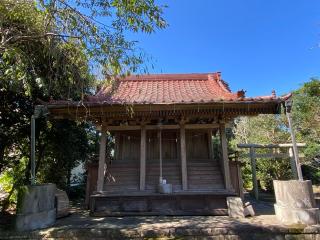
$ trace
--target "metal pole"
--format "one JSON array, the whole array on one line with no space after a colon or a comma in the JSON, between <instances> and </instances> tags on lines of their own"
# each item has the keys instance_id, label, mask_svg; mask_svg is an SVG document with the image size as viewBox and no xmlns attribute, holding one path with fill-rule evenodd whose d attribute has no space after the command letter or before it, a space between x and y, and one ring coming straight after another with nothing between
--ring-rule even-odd
<instances>
[{"instance_id":1,"label":"metal pole","mask_svg":"<svg viewBox=\"0 0 320 240\"><path fill-rule=\"evenodd\" d=\"M303 180L303 177L299 160L298 148L296 142L295 136L292 124L291 110L292 104L292 100L287 100L285 103L286 110L286 114L288 121L291 137L293 148L292 147L293 151L295 160L295 162L299 180Z\"/></svg>"},{"instance_id":2,"label":"metal pole","mask_svg":"<svg viewBox=\"0 0 320 240\"><path fill-rule=\"evenodd\" d=\"M293 149L291 146L288 151L289 151L290 163L291 168L292 172L292 175L293 179L299 179L297 169L295 158L293 153Z\"/></svg>"},{"instance_id":3,"label":"metal pole","mask_svg":"<svg viewBox=\"0 0 320 240\"><path fill-rule=\"evenodd\" d=\"M35 185L35 117L33 114L31 117L31 185Z\"/></svg>"}]
</instances>

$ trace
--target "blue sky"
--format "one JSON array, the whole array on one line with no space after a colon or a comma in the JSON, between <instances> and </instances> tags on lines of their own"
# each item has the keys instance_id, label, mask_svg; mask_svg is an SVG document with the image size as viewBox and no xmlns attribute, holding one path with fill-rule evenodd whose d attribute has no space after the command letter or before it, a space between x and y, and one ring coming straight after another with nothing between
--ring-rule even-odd
<instances>
[{"instance_id":1,"label":"blue sky","mask_svg":"<svg viewBox=\"0 0 320 240\"><path fill-rule=\"evenodd\" d=\"M210 72L221 71L223 79L228 82L233 92L242 89L247 91L247 96L270 95L273 88L279 96L297 88L311 77L320 77L320 32L320 1L314 0L222 0L183 0L169 1L157 1L168 6L165 12L165 17L170 26L164 30L158 31L151 35L136 34L129 37L140 41L139 45L153 58L154 68L150 73L177 73Z\"/></svg>"}]
</instances>

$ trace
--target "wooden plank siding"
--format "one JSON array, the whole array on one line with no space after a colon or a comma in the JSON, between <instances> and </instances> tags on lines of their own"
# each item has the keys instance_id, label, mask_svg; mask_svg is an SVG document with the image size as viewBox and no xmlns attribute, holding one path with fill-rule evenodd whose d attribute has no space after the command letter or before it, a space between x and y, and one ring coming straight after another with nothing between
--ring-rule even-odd
<instances>
[{"instance_id":1,"label":"wooden plank siding","mask_svg":"<svg viewBox=\"0 0 320 240\"><path fill-rule=\"evenodd\" d=\"M140 136L140 130L135 131L131 131L119 132L116 137L120 138L114 142L119 142L119 144L116 149L117 149L117 157L113 160L108 162L106 170L104 187L104 191L109 192L117 192L138 191L140 187Z\"/></svg>"},{"instance_id":2,"label":"wooden plank siding","mask_svg":"<svg viewBox=\"0 0 320 240\"><path fill-rule=\"evenodd\" d=\"M162 130L162 136L163 178L173 185L173 192L179 192L184 190L197 191L213 191L216 189L224 189L224 184L220 163L212 158L212 150L208 142L210 130L204 129L189 129L185 130L186 154L186 166L187 188L183 189L182 185L182 177L180 133L179 129L170 129L166 130ZM133 130L131 131L120 131L115 134L116 137L115 142L119 144L116 148L115 159L107 163L106 175L104 185L104 191L111 193L118 192L134 192L138 191L157 192L157 188L159 181L160 168L159 167L159 141L158 130L146 130L145 145L145 180L141 189L141 166L140 162L141 140L141 130Z\"/></svg>"},{"instance_id":3,"label":"wooden plank siding","mask_svg":"<svg viewBox=\"0 0 320 240\"><path fill-rule=\"evenodd\" d=\"M167 179L167 182L173 184L173 190L177 191L181 190L181 178L180 161L178 157L178 143L179 145L178 134L179 132L176 130L162 130L162 169L163 179ZM146 174L146 190L156 192L159 181L160 168L159 167L159 141L158 134L157 130L147 130L147 151Z\"/></svg>"}]
</instances>

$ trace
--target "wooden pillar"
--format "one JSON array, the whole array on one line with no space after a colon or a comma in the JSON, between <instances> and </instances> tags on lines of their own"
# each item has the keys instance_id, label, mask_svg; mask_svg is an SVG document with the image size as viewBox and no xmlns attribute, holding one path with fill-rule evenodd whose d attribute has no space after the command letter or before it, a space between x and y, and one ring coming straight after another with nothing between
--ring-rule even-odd
<instances>
[{"instance_id":1,"label":"wooden pillar","mask_svg":"<svg viewBox=\"0 0 320 240\"><path fill-rule=\"evenodd\" d=\"M225 188L229 190L232 189L231 185L230 170L229 166L228 149L228 145L226 135L225 124L220 124L220 136L222 152L222 167L224 175Z\"/></svg>"},{"instance_id":2,"label":"wooden pillar","mask_svg":"<svg viewBox=\"0 0 320 240\"><path fill-rule=\"evenodd\" d=\"M106 133L104 128L102 128L100 139L99 159L98 173L97 186L97 192L102 192L103 190L105 170L105 166L106 148Z\"/></svg>"},{"instance_id":3,"label":"wooden pillar","mask_svg":"<svg viewBox=\"0 0 320 240\"><path fill-rule=\"evenodd\" d=\"M209 159L211 159L212 161L213 157L213 149L212 134L212 129L208 129L207 133L208 135L208 145L209 155Z\"/></svg>"},{"instance_id":4,"label":"wooden pillar","mask_svg":"<svg viewBox=\"0 0 320 240\"><path fill-rule=\"evenodd\" d=\"M140 152L140 191L144 191L145 189L146 168L146 130L145 125L142 125L141 128L141 135Z\"/></svg>"},{"instance_id":5,"label":"wooden pillar","mask_svg":"<svg viewBox=\"0 0 320 240\"><path fill-rule=\"evenodd\" d=\"M256 173L256 162L255 151L254 147L250 147L250 159L251 163L252 175L253 188L255 199L258 200L259 198L258 185Z\"/></svg>"},{"instance_id":6,"label":"wooden pillar","mask_svg":"<svg viewBox=\"0 0 320 240\"><path fill-rule=\"evenodd\" d=\"M159 133L159 171L160 169L159 176L159 184L162 184L163 176L162 168L163 168L162 150L162 130L160 129L158 133Z\"/></svg>"},{"instance_id":7,"label":"wooden pillar","mask_svg":"<svg viewBox=\"0 0 320 240\"><path fill-rule=\"evenodd\" d=\"M115 141L114 154L114 158L115 160L119 160L120 156L119 153L120 147L119 149L120 140L120 136L119 132L115 132L114 139L115 137Z\"/></svg>"},{"instance_id":8,"label":"wooden pillar","mask_svg":"<svg viewBox=\"0 0 320 240\"><path fill-rule=\"evenodd\" d=\"M185 130L185 126L183 122L181 125L180 123L180 146L181 154L180 152L181 160L181 165L182 183L182 190L186 190L188 189L187 180L187 170L186 153L186 143Z\"/></svg>"}]
</instances>

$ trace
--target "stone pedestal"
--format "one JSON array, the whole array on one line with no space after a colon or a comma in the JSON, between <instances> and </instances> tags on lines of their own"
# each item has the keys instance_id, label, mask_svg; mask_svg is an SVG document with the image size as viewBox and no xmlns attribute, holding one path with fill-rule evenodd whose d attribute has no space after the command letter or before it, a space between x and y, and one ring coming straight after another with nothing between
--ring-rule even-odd
<instances>
[{"instance_id":1,"label":"stone pedestal","mask_svg":"<svg viewBox=\"0 0 320 240\"><path fill-rule=\"evenodd\" d=\"M65 191L58 189L57 188L55 194L55 198L57 213L57 218L59 218L67 216L70 214L69 211L69 200L68 196Z\"/></svg>"},{"instance_id":2,"label":"stone pedestal","mask_svg":"<svg viewBox=\"0 0 320 240\"><path fill-rule=\"evenodd\" d=\"M311 181L307 180L307 181L292 180L286 181L273 180L274 187L276 200L276 204L274 205L277 218L284 224L305 224L309 225L318 224L319 222L320 211L316 206L314 196L313 194Z\"/></svg>"},{"instance_id":3,"label":"stone pedestal","mask_svg":"<svg viewBox=\"0 0 320 240\"><path fill-rule=\"evenodd\" d=\"M242 199L239 197L227 197L228 215L233 218L243 218L245 217L244 213L244 209Z\"/></svg>"},{"instance_id":4,"label":"stone pedestal","mask_svg":"<svg viewBox=\"0 0 320 240\"><path fill-rule=\"evenodd\" d=\"M25 186L21 187L18 192L18 199L16 219L15 225L17 231L25 231L38 229L48 227L55 223L56 218L55 199L55 194L56 188L55 184L45 184L39 185Z\"/></svg>"}]
</instances>

